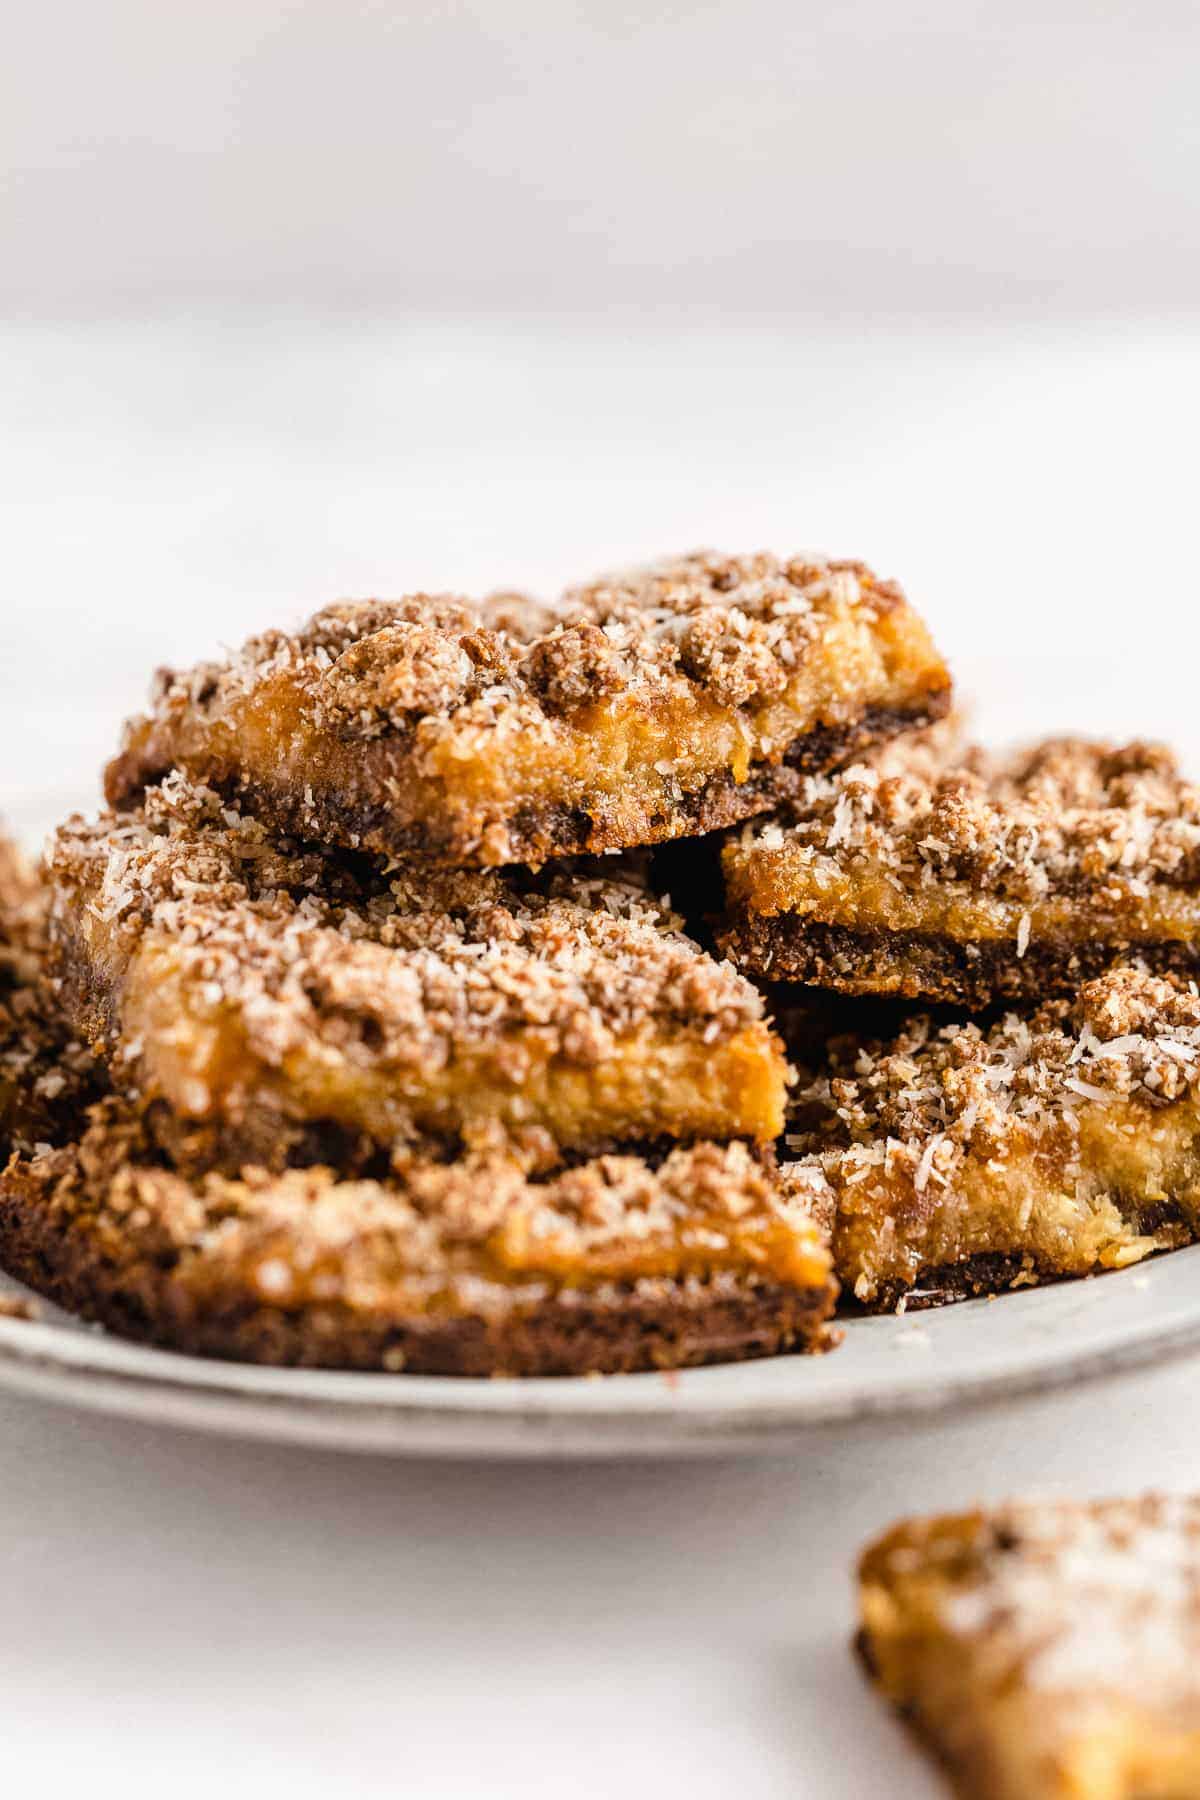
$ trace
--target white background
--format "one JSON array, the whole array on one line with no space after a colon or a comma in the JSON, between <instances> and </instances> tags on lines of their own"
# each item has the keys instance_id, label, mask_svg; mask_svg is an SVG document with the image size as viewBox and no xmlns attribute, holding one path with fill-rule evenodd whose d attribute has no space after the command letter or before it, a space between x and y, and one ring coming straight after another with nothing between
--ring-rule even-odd
<instances>
[{"instance_id":1,"label":"white background","mask_svg":"<svg viewBox=\"0 0 1200 1800\"><path fill-rule=\"evenodd\" d=\"M156 661L189 658L345 594L525 583L547 592L604 564L702 543L858 553L906 583L977 702L981 730L1159 730L1199 754L1194 521L1200 282L1195 8L1173 5L715 6L292 6L245 0L182 10L126 2L24 9L9 32L0 86L0 808L27 834L94 793L97 769ZM932 1796L936 1785L862 1688L848 1654L851 1560L862 1539L898 1513L1035 1488L1081 1493L1200 1481L1195 1364L975 1419L814 1438L809 1454L769 1463L541 1468L376 1464L153 1432L0 1398L0 1686L5 1784L51 1794L411 1794L441 1800L550 1795Z\"/></svg>"},{"instance_id":2,"label":"white background","mask_svg":"<svg viewBox=\"0 0 1200 1800\"><path fill-rule=\"evenodd\" d=\"M302 1796L405 1794L428 1800L559 1800L560 1795L775 1800L935 1799L943 1790L866 1688L851 1655L851 1562L863 1540L905 1508L937 1509L1007 1492L1105 1492L1151 1483L1182 1488L1200 1472L1192 1440L1197 1364L935 1430L908 1423L892 1436L815 1437L809 1454L776 1462L540 1467L382 1463L227 1444L0 1400L5 1479L0 1498L5 1631L0 1636L6 1787L14 1794Z\"/></svg>"},{"instance_id":3,"label":"white background","mask_svg":"<svg viewBox=\"0 0 1200 1800\"><path fill-rule=\"evenodd\" d=\"M624 0L215 0L185 8L143 0L45 1L14 13L0 75L0 239L6 247L3 287L27 310L92 311L116 304L297 303L355 311L610 307L795 312L1054 308L1067 313L1194 305L1200 280L1200 222L1195 201L1200 125L1194 101L1200 18L1191 0L1013 0L1001 7L984 0L663 0L655 7Z\"/></svg>"}]
</instances>

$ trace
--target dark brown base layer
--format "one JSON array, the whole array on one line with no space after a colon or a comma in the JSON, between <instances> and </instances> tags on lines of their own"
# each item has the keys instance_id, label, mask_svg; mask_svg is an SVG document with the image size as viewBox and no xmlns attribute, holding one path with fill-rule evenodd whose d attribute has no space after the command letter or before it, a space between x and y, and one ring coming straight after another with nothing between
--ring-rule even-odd
<instances>
[{"instance_id":1,"label":"dark brown base layer","mask_svg":"<svg viewBox=\"0 0 1200 1800\"><path fill-rule=\"evenodd\" d=\"M929 693L907 708L870 706L853 722L814 729L795 741L784 755L785 766L801 775L819 774L843 766L867 750L907 731L921 729L948 715L951 702L951 691L948 686L940 691Z\"/></svg>"},{"instance_id":2,"label":"dark brown base layer","mask_svg":"<svg viewBox=\"0 0 1200 1800\"><path fill-rule=\"evenodd\" d=\"M775 981L790 980L851 994L891 995L982 1010L998 1002L1031 1002L1076 992L1081 983L1101 974L1120 956L1135 956L1156 972L1176 971L1190 976L1200 972L1200 943L1111 941L1079 944L1066 941L1033 942L1020 957L1015 940L971 944L923 934L856 931L787 915L767 917L743 913L718 938L721 948L743 972Z\"/></svg>"},{"instance_id":3,"label":"dark brown base layer","mask_svg":"<svg viewBox=\"0 0 1200 1800\"><path fill-rule=\"evenodd\" d=\"M832 1347L837 1337L827 1329L835 1288L805 1291L767 1284L754 1286L727 1278L677 1283L648 1300L634 1291L600 1295L565 1290L538 1307L440 1319L362 1316L336 1301L290 1310L265 1306L249 1286L199 1265L187 1275L144 1254L126 1256L108 1240L100 1246L82 1225L67 1226L27 1195L10 1173L0 1194L0 1267L66 1309L136 1341L201 1356L264 1364L459 1376L572 1376L670 1369Z\"/></svg>"},{"instance_id":4,"label":"dark brown base layer","mask_svg":"<svg viewBox=\"0 0 1200 1800\"><path fill-rule=\"evenodd\" d=\"M872 1314L895 1313L901 1306L906 1313L925 1310L970 1299L1008 1292L1019 1277L1024 1277L1024 1285L1042 1285L1047 1281L1070 1278L1036 1270L1019 1254L990 1253L973 1256L962 1262L922 1271L912 1285L899 1281L882 1284L874 1298L866 1302L857 1302L850 1298L851 1290L845 1290L846 1311Z\"/></svg>"},{"instance_id":5,"label":"dark brown base layer","mask_svg":"<svg viewBox=\"0 0 1200 1800\"><path fill-rule=\"evenodd\" d=\"M401 858L416 857L453 866L481 866L493 861L486 844L487 827L502 829L508 846L506 861L536 866L552 858L590 854L696 836L731 827L775 806L795 792L802 776L831 769L904 731L923 727L948 712L949 689L925 697L910 709L869 708L853 723L815 729L793 743L781 765L760 768L740 784L725 772L693 790L680 788L656 810L648 808L633 826L628 796L586 798L573 806L538 804L473 819L468 833L449 808L442 816L405 822L396 819L385 780L372 781L366 746L361 779L345 789L321 785L319 768L314 768L306 795L254 780L234 768L185 763L187 772L235 797L264 822L288 834ZM110 805L126 807L169 770L128 751L109 764L104 785Z\"/></svg>"},{"instance_id":6,"label":"dark brown base layer","mask_svg":"<svg viewBox=\"0 0 1200 1800\"><path fill-rule=\"evenodd\" d=\"M981 1253L958 1262L922 1271L911 1285L900 1281L882 1284L874 1298L864 1303L853 1299L853 1275L844 1271L844 1312L875 1314L918 1311L1013 1290L1014 1284L1029 1286L1089 1278L1114 1272L1098 1266L1087 1270L1066 1270L1043 1265L1021 1253ZM1139 1235L1164 1234L1156 1253L1168 1252L1196 1241L1196 1231L1187 1224L1179 1208L1166 1204L1136 1221Z\"/></svg>"}]
</instances>

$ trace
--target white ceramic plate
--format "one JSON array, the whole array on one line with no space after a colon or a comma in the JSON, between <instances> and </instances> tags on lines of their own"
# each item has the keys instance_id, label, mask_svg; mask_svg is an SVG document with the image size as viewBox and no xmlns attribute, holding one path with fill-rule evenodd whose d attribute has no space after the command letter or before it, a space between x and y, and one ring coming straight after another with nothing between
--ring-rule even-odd
<instances>
[{"instance_id":1,"label":"white ceramic plate","mask_svg":"<svg viewBox=\"0 0 1200 1800\"><path fill-rule=\"evenodd\" d=\"M695 1454L788 1450L819 1426L981 1404L1096 1378L1200 1347L1200 1252L1200 1245L1122 1272L904 1316L849 1320L841 1348L824 1358L792 1357L680 1373L569 1380L495 1381L268 1369L191 1358L132 1345L48 1310L35 1322L0 1318L0 1383L44 1398L159 1423L304 1444L387 1454L546 1457Z\"/></svg>"}]
</instances>

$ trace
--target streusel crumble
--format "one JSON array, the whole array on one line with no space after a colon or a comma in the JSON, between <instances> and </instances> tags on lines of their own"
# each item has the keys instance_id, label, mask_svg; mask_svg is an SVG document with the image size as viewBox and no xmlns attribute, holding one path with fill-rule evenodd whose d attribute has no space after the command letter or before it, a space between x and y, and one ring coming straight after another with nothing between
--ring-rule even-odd
<instances>
[{"instance_id":1,"label":"streusel crumble","mask_svg":"<svg viewBox=\"0 0 1200 1800\"><path fill-rule=\"evenodd\" d=\"M1049 1001L1027 1017L1012 1013L993 1024L940 1024L918 1016L890 1042L832 1041L826 1072L800 1090L787 1143L796 1155L818 1155L836 1196L835 1264L846 1290L870 1308L1119 1267L1194 1239L1200 1230L1200 997L1194 984L1121 966L1084 985L1075 1001Z\"/></svg>"},{"instance_id":2,"label":"streusel crumble","mask_svg":"<svg viewBox=\"0 0 1200 1800\"><path fill-rule=\"evenodd\" d=\"M1010 1504L997 1509L900 1523L865 1552L860 1565L861 1649L876 1683L944 1764L964 1800L1183 1800L1200 1792L1200 1498L1150 1495L1090 1504Z\"/></svg>"},{"instance_id":3,"label":"streusel crumble","mask_svg":"<svg viewBox=\"0 0 1200 1800\"><path fill-rule=\"evenodd\" d=\"M396 867L386 873L274 837L212 791L175 776L146 793L138 811L66 822L51 845L47 863L64 998L75 1025L109 1055L118 1087L166 1104L176 1119L220 1123L227 1140L225 1159L276 1163L308 1126L327 1121L389 1147L423 1132L473 1142L496 1126L541 1139L552 1153L667 1138L774 1138L782 1126L787 1065L754 986L679 932L661 902L633 879L571 870L540 878Z\"/></svg>"},{"instance_id":4,"label":"streusel crumble","mask_svg":"<svg viewBox=\"0 0 1200 1800\"><path fill-rule=\"evenodd\" d=\"M8 1270L61 1303L128 1335L191 1352L263 1362L466 1375L592 1373L674 1366L822 1347L836 1291L823 1229L814 1214L828 1209L820 1175L810 1171L780 1175L742 1143L677 1146L658 1165L632 1154L604 1156L539 1180L513 1156L493 1150L442 1163L421 1154L399 1158L387 1178L347 1180L328 1167L185 1175L166 1165L139 1109L114 1097L80 1121L78 1141L15 1159L0 1176L0 1258Z\"/></svg>"},{"instance_id":5,"label":"streusel crumble","mask_svg":"<svg viewBox=\"0 0 1200 1800\"><path fill-rule=\"evenodd\" d=\"M106 780L110 804L122 807L173 768L251 802L269 826L325 843L478 867L655 842L730 825L761 811L794 786L801 770L825 768L947 708L950 679L923 625L897 587L854 562L703 554L571 591L555 617L524 602L475 603L438 595L327 607L297 633L268 632L229 661L161 676L151 715L132 722Z\"/></svg>"},{"instance_id":6,"label":"streusel crumble","mask_svg":"<svg viewBox=\"0 0 1200 1800\"><path fill-rule=\"evenodd\" d=\"M92 1057L62 1017L55 996L45 977L47 895L33 872L12 844L0 837L0 1168L14 1150L29 1151L39 1144L59 1143L73 1128L81 1108L100 1092L100 1073Z\"/></svg>"},{"instance_id":7,"label":"streusel crumble","mask_svg":"<svg viewBox=\"0 0 1200 1800\"><path fill-rule=\"evenodd\" d=\"M729 910L721 941L740 967L759 976L809 982L850 992L892 993L975 1006L1070 991L1127 951L1159 969L1200 970L1200 789L1182 777L1171 751L1145 742L1114 746L1054 738L1008 758L970 750L949 764L919 736L870 761L804 783L792 809L765 827L751 827L723 853Z\"/></svg>"}]
</instances>

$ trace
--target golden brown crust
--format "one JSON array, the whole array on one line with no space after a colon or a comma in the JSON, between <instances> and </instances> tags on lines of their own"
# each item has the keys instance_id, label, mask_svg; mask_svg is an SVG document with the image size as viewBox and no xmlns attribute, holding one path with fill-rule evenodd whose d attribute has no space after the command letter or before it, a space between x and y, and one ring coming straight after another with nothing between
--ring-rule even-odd
<instances>
[{"instance_id":1,"label":"golden brown crust","mask_svg":"<svg viewBox=\"0 0 1200 1800\"><path fill-rule=\"evenodd\" d=\"M1139 1800L1200 1792L1200 1685L1195 1677L1200 1640L1200 1499L1151 1496L1083 1505L1011 1504L990 1511L902 1522L866 1550L859 1569L863 1659L879 1687L947 1766L958 1792L975 1800Z\"/></svg>"},{"instance_id":2,"label":"golden brown crust","mask_svg":"<svg viewBox=\"0 0 1200 1800\"><path fill-rule=\"evenodd\" d=\"M779 1177L740 1143L675 1149L657 1168L637 1155L603 1157L539 1182L504 1155L486 1154L445 1165L414 1155L386 1181L344 1181L328 1168L185 1177L162 1166L143 1117L123 1101L98 1105L74 1146L14 1161L0 1179L0 1262L32 1286L125 1334L196 1353L269 1362L459 1374L575 1374L670 1366L821 1346L835 1291L826 1244L811 1211L822 1195L819 1175Z\"/></svg>"},{"instance_id":3,"label":"golden brown crust","mask_svg":"<svg viewBox=\"0 0 1200 1800\"><path fill-rule=\"evenodd\" d=\"M251 801L271 823L323 842L480 867L647 843L736 822L764 808L795 782L789 765L825 766L892 730L939 715L948 706L949 678L921 623L897 590L858 564L702 554L573 591L556 619L526 603L483 604L419 595L395 602L344 603L319 614L297 634L265 633L229 662L161 678L151 716L133 722L106 781L110 803L122 807L173 767Z\"/></svg>"},{"instance_id":4,"label":"golden brown crust","mask_svg":"<svg viewBox=\"0 0 1200 1800\"><path fill-rule=\"evenodd\" d=\"M388 1146L425 1132L475 1141L497 1126L573 1149L663 1137L774 1137L782 1126L786 1065L754 987L677 931L659 901L633 877L574 870L541 879L394 869L386 876L275 838L209 791L174 777L147 794L139 812L66 822L51 845L47 862L66 999L78 1027L109 1054L120 1087L166 1103L178 1119L227 1124L234 1152L260 1158L273 1136L285 1145L297 1127L328 1121Z\"/></svg>"},{"instance_id":5,"label":"golden brown crust","mask_svg":"<svg viewBox=\"0 0 1200 1800\"><path fill-rule=\"evenodd\" d=\"M1163 967L1200 969L1200 789L1183 779L1169 750L1140 742L1119 746L1053 738L1006 759L935 739L894 745L870 761L806 783L778 822L748 830L723 852L729 915L720 941L739 966L759 975L817 983L848 992L891 993L982 1007L996 1001L1071 992L1083 976L1130 949Z\"/></svg>"},{"instance_id":6,"label":"golden brown crust","mask_svg":"<svg viewBox=\"0 0 1200 1800\"><path fill-rule=\"evenodd\" d=\"M38 888L34 872L13 843L0 832L0 992L29 982L34 963L30 946L36 942L41 923Z\"/></svg>"},{"instance_id":7,"label":"golden brown crust","mask_svg":"<svg viewBox=\"0 0 1200 1800\"><path fill-rule=\"evenodd\" d=\"M24 1322L34 1322L40 1317L40 1309L37 1302L15 1294L0 1293L0 1319Z\"/></svg>"},{"instance_id":8,"label":"golden brown crust","mask_svg":"<svg viewBox=\"0 0 1200 1800\"><path fill-rule=\"evenodd\" d=\"M789 1146L802 1156L820 1155L836 1197L835 1258L840 1279L862 1304L887 1307L914 1290L982 1289L1121 1266L1200 1234L1200 1002L1195 985L1122 966L1083 986L1075 1001L1050 1001L1027 1019L1013 1013L989 1026L914 1019L890 1042L833 1039L824 1071L798 1091Z\"/></svg>"},{"instance_id":9,"label":"golden brown crust","mask_svg":"<svg viewBox=\"0 0 1200 1800\"><path fill-rule=\"evenodd\" d=\"M179 1122L164 1132L161 1106L105 1096L96 1069L85 1080L59 1061L68 1040L50 983L37 980L45 943L41 934L31 947L31 1007L14 1026L15 1111L22 1119L41 1114L43 1074L59 1072L58 1125L53 1142L18 1139L0 1177L0 1266L69 1307L133 1337L203 1354L279 1363L469 1374L560 1374L671 1366L823 1346L835 1294L826 1234L830 1207L819 1170L780 1175L767 1155L740 1143L681 1146L660 1160L627 1151L539 1176L531 1147L493 1140L453 1161L395 1145L390 1159L349 1157L337 1167L246 1168L237 1179L217 1172Z\"/></svg>"},{"instance_id":10,"label":"golden brown crust","mask_svg":"<svg viewBox=\"0 0 1200 1800\"><path fill-rule=\"evenodd\" d=\"M66 1024L44 974L46 942L46 897L31 868L9 841L0 836L0 1167L15 1149L30 1151L37 1144L58 1144L73 1127L79 1109L99 1092L100 1075L93 1059Z\"/></svg>"}]
</instances>

